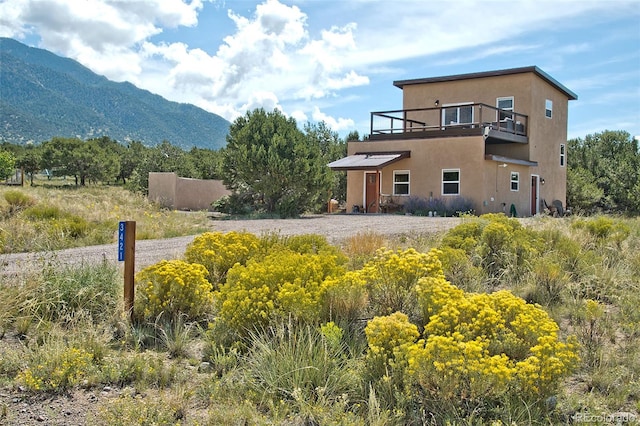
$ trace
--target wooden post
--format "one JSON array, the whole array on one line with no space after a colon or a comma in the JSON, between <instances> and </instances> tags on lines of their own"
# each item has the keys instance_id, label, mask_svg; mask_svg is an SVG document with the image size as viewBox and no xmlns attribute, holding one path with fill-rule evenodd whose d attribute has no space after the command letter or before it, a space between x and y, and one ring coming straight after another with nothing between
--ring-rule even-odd
<instances>
[{"instance_id":1,"label":"wooden post","mask_svg":"<svg viewBox=\"0 0 640 426\"><path fill-rule=\"evenodd\" d=\"M135 264L135 245L136 221L125 221L124 244L124 307L125 311L128 315L130 321L132 321L134 316L133 306L134 304L134 286Z\"/></svg>"}]
</instances>

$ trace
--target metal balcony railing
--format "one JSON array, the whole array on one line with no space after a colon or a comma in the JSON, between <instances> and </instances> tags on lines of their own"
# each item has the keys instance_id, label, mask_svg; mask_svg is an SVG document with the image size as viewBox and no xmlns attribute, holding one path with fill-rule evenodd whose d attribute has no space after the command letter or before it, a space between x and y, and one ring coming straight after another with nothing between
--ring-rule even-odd
<instances>
[{"instance_id":1,"label":"metal balcony railing","mask_svg":"<svg viewBox=\"0 0 640 426\"><path fill-rule=\"evenodd\" d=\"M374 138L392 135L399 136L403 135L417 137L419 132L420 137L437 137L445 130L452 134L456 134L455 130L472 129L488 129L508 133L519 136L527 137L528 116L513 111L501 109L482 103L471 103L467 104L453 105L431 108L424 108L400 110L372 112L370 135Z\"/></svg>"}]
</instances>

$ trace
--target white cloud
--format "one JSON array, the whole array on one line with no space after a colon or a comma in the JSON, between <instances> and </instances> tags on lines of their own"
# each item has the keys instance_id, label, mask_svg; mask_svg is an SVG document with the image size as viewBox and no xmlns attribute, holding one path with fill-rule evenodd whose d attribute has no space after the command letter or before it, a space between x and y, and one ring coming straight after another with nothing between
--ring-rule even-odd
<instances>
[{"instance_id":1,"label":"white cloud","mask_svg":"<svg viewBox=\"0 0 640 426\"><path fill-rule=\"evenodd\" d=\"M354 126L354 122L352 119L342 118L335 118L328 115L320 111L320 110L317 106L313 108L312 119L317 122L324 121L332 130L336 131L340 131L352 129Z\"/></svg>"},{"instance_id":2,"label":"white cloud","mask_svg":"<svg viewBox=\"0 0 640 426\"><path fill-rule=\"evenodd\" d=\"M258 108L262 108L268 112L272 111L275 109L283 110L282 109L279 104L278 97L274 93L267 91L259 91L253 93L246 104L245 104L239 109L244 112L253 110Z\"/></svg>"},{"instance_id":3,"label":"white cloud","mask_svg":"<svg viewBox=\"0 0 640 426\"><path fill-rule=\"evenodd\" d=\"M301 110L295 110L289 115L294 118L299 125L308 122L308 116Z\"/></svg>"}]
</instances>

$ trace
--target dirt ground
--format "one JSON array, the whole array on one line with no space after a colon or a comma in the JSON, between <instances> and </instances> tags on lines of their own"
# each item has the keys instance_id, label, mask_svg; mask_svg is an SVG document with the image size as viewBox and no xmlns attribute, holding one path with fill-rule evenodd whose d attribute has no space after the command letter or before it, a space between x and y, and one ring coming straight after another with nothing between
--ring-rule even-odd
<instances>
[{"instance_id":1,"label":"dirt ground","mask_svg":"<svg viewBox=\"0 0 640 426\"><path fill-rule=\"evenodd\" d=\"M360 233L371 231L387 236L444 231L459 224L462 219L454 218L436 218L394 215L358 215L341 214L310 216L298 219L234 220L211 220L211 231L246 231L257 235L274 232L284 235L313 234L325 235L332 244L340 244L345 238ZM132 390L114 388L107 386L99 389L78 389L64 395L32 395L20 389L0 388L0 425L82 425L95 423L95 412L102 403L114 399ZM0 280L11 275L16 276L42 267L45 262L55 262L59 264L76 264L84 262L117 262L117 245L113 244L41 253L11 254L0 255ZM136 269L138 270L164 259L177 259L183 256L186 246L193 240L194 236L157 240L136 241ZM4 344L20 344L17 340L7 335L2 340Z\"/></svg>"}]
</instances>

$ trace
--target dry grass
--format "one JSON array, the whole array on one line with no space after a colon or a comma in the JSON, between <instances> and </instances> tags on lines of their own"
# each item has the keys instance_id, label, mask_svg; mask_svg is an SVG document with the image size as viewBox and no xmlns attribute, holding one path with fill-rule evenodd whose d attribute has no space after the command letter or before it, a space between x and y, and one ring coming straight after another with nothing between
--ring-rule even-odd
<instances>
[{"instance_id":1,"label":"dry grass","mask_svg":"<svg viewBox=\"0 0 640 426\"><path fill-rule=\"evenodd\" d=\"M207 230L207 220L206 212L193 212L189 213L165 210L147 200L144 196L130 192L120 187L108 187L102 186L80 187L27 186L19 188L9 187L0 187L0 252L44 251L83 246L112 243L117 239L117 225L119 221L129 220L136 221L137 239L155 239L197 234ZM6 201L5 194L20 191L34 202L32 206L15 206Z\"/></svg>"}]
</instances>

